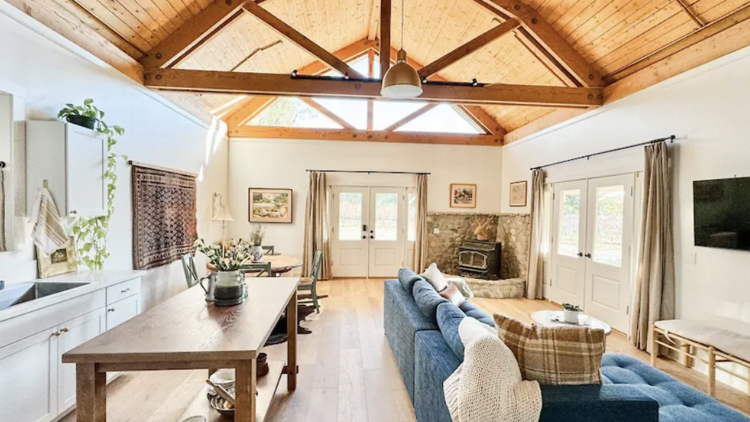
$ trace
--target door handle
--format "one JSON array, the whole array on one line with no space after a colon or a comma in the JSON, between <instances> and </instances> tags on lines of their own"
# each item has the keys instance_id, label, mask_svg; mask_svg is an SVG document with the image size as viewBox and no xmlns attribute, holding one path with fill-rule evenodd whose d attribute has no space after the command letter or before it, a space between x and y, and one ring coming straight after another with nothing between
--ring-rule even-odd
<instances>
[{"instance_id":1,"label":"door handle","mask_svg":"<svg viewBox=\"0 0 750 422\"><path fill-rule=\"evenodd\" d=\"M583 253L581 252L580 252L576 255L579 257L583 257Z\"/></svg>"},{"instance_id":2,"label":"door handle","mask_svg":"<svg viewBox=\"0 0 750 422\"><path fill-rule=\"evenodd\" d=\"M589 253L588 253L586 254L585 255L586 258L590 258L593 256Z\"/></svg>"}]
</instances>

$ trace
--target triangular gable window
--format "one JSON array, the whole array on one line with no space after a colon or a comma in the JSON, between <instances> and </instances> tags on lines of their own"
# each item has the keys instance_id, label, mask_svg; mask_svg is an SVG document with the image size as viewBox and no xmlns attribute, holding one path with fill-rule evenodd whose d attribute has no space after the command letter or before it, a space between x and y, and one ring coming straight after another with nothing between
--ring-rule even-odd
<instances>
[{"instance_id":1,"label":"triangular gable window","mask_svg":"<svg viewBox=\"0 0 750 422\"><path fill-rule=\"evenodd\" d=\"M465 117L456 107L449 104L441 104L436 107L411 121L396 129L395 132L425 132L442 133L465 134L479 134L483 132Z\"/></svg>"},{"instance_id":2,"label":"triangular gable window","mask_svg":"<svg viewBox=\"0 0 750 422\"><path fill-rule=\"evenodd\" d=\"M293 97L280 97L271 105L259 115L247 124L254 126L289 127L298 128L329 129L341 129L341 126L297 98Z\"/></svg>"}]
</instances>

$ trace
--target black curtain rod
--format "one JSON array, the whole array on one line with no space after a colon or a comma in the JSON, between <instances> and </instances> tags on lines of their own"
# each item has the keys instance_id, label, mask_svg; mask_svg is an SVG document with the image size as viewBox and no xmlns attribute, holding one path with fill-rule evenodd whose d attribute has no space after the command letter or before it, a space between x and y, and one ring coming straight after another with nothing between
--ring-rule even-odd
<instances>
[{"instance_id":1,"label":"black curtain rod","mask_svg":"<svg viewBox=\"0 0 750 422\"><path fill-rule=\"evenodd\" d=\"M583 159L588 159L595 156L611 153L619 151L636 147L644 146L666 141L670 141L672 144L676 138L675 134L671 136L657 139L637 144L613 149L573 158L544 165L536 167L533 167L529 170L536 170L548 167L566 163Z\"/></svg>"},{"instance_id":2,"label":"black curtain rod","mask_svg":"<svg viewBox=\"0 0 750 422\"><path fill-rule=\"evenodd\" d=\"M420 172L407 172L385 171L365 171L343 170L321 170L307 169L306 172L312 172L335 173L355 173L378 174L411 174L418 175L422 174L426 175L430 175L432 173Z\"/></svg>"}]
</instances>

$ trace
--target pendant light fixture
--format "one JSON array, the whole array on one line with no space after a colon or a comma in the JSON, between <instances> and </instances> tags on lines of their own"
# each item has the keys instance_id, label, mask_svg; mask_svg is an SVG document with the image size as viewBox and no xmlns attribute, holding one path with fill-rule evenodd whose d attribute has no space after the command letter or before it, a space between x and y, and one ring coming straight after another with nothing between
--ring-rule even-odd
<instances>
[{"instance_id":1,"label":"pendant light fixture","mask_svg":"<svg viewBox=\"0 0 750 422\"><path fill-rule=\"evenodd\" d=\"M381 95L386 98L399 99L415 98L422 94L421 80L416 70L408 64L406 52L403 48L404 44L404 17L405 13L404 0L402 0L401 39L401 48L397 54L397 62L387 70L383 78L381 91ZM384 46L381 48L390 48L390 46Z\"/></svg>"}]
</instances>

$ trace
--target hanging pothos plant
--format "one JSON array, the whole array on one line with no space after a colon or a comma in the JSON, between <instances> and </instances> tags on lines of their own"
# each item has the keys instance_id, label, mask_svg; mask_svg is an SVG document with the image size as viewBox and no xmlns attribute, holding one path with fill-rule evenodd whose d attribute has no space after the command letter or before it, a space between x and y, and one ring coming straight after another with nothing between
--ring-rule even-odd
<instances>
[{"instance_id":1,"label":"hanging pothos plant","mask_svg":"<svg viewBox=\"0 0 750 422\"><path fill-rule=\"evenodd\" d=\"M114 125L110 126L102 120L105 113L93 106L93 99L86 99L83 106L76 106L69 104L57 114L59 118L63 118L72 123L71 115L83 114L88 116L87 111L96 112L95 116L89 116L96 119L94 130L106 136L107 149L105 178L107 182L107 207L105 215L91 218L79 218L73 228L73 232L79 257L79 261L91 270L102 270L105 261L110 255L107 249L107 239L110 219L114 211L114 200L116 188L117 176L116 171L118 158L128 160L127 156L114 154L113 149L117 142L115 137L124 135L125 131L122 127Z\"/></svg>"}]
</instances>

